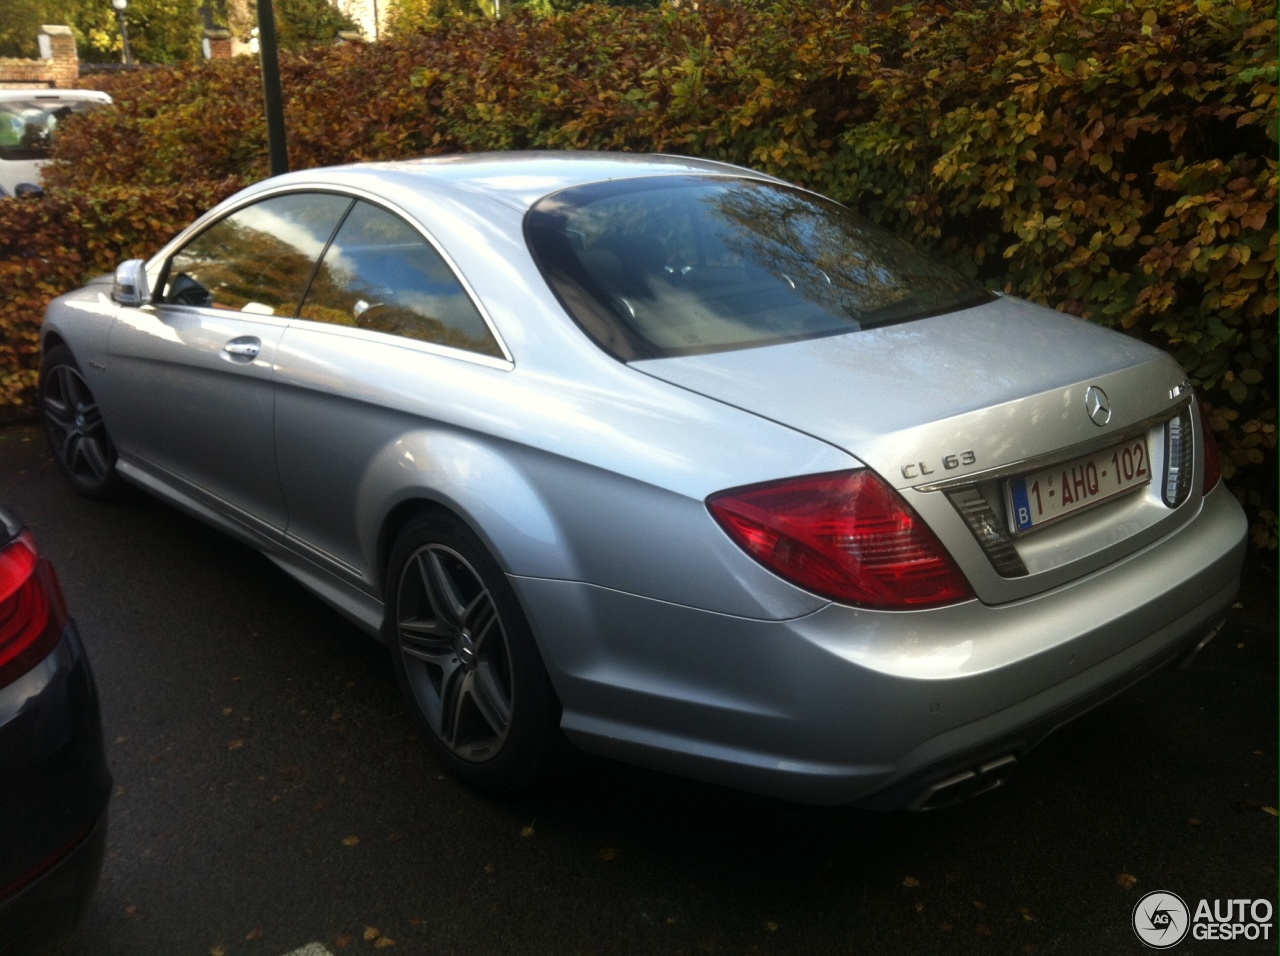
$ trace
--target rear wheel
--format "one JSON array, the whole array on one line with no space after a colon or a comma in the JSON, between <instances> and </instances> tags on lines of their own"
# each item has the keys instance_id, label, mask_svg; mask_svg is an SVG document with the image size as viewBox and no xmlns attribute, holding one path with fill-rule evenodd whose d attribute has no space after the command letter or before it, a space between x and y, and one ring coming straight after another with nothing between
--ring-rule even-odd
<instances>
[{"instance_id":1,"label":"rear wheel","mask_svg":"<svg viewBox=\"0 0 1280 956\"><path fill-rule=\"evenodd\" d=\"M80 494L96 499L116 497L124 488L116 469L116 452L101 416L97 403L69 349L59 344L46 351L41 368L39 392L45 434L57 463L72 485Z\"/></svg>"},{"instance_id":2,"label":"rear wheel","mask_svg":"<svg viewBox=\"0 0 1280 956\"><path fill-rule=\"evenodd\" d=\"M431 743L454 774L472 787L494 793L509 793L527 788L544 773L559 742L559 707L527 623L507 579L471 531L451 516L430 513L414 519L398 537L389 561L386 625L400 683Z\"/></svg>"}]
</instances>

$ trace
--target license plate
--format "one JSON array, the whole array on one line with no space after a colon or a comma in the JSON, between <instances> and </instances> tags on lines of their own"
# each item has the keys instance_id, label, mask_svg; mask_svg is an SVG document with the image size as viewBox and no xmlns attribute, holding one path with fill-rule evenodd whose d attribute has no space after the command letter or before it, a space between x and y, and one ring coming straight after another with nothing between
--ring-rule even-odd
<instances>
[{"instance_id":1,"label":"license plate","mask_svg":"<svg viewBox=\"0 0 1280 956\"><path fill-rule=\"evenodd\" d=\"M1145 439L1138 438L1062 464L1009 480L1008 490L1013 530L1020 533L1033 529L1149 483L1151 479L1151 467Z\"/></svg>"}]
</instances>

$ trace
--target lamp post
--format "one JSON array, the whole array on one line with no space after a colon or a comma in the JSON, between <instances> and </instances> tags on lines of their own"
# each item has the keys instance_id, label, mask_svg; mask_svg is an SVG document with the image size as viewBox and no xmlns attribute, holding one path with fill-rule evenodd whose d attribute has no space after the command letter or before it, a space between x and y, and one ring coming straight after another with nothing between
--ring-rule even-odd
<instances>
[{"instance_id":1,"label":"lamp post","mask_svg":"<svg viewBox=\"0 0 1280 956\"><path fill-rule=\"evenodd\" d=\"M258 0L257 6L258 24L257 34L264 93L264 100L270 175L275 176L289 171L281 80L279 69L276 27L272 0Z\"/></svg>"},{"instance_id":2,"label":"lamp post","mask_svg":"<svg viewBox=\"0 0 1280 956\"><path fill-rule=\"evenodd\" d=\"M128 0L111 0L111 4L117 14L119 22L123 46L123 60L126 66L131 66L133 62L128 36L125 12L128 4Z\"/></svg>"}]
</instances>

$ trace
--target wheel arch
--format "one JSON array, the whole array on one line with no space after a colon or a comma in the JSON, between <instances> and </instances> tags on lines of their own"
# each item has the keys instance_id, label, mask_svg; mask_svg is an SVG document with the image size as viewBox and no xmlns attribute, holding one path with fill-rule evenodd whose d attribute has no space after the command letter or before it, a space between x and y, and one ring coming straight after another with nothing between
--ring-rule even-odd
<instances>
[{"instance_id":1,"label":"wheel arch","mask_svg":"<svg viewBox=\"0 0 1280 956\"><path fill-rule=\"evenodd\" d=\"M41 336L41 345L42 353L59 346L70 348L65 338L57 331L53 329L45 328Z\"/></svg>"},{"instance_id":2,"label":"wheel arch","mask_svg":"<svg viewBox=\"0 0 1280 956\"><path fill-rule=\"evenodd\" d=\"M574 577L578 571L553 505L539 489L537 471L522 458L530 453L511 445L494 446L453 430L424 429L401 435L384 445L365 469L357 501L357 525L378 529L363 547L384 598L391 554L403 529L420 514L436 512L462 524L475 536L504 574Z\"/></svg>"}]
</instances>

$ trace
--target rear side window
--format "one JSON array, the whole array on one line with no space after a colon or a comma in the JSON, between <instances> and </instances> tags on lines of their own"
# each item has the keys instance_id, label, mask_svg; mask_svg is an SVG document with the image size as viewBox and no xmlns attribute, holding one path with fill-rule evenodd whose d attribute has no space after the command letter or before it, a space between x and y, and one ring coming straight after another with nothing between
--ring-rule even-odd
<instances>
[{"instance_id":1,"label":"rear side window","mask_svg":"<svg viewBox=\"0 0 1280 956\"><path fill-rule=\"evenodd\" d=\"M525 237L543 276L581 328L608 352L623 361L737 349L850 332L956 310L991 300L991 294L886 232L862 221L843 206L802 190L753 179L673 176L603 182L565 190L540 200L525 217Z\"/></svg>"},{"instance_id":2,"label":"rear side window","mask_svg":"<svg viewBox=\"0 0 1280 956\"><path fill-rule=\"evenodd\" d=\"M503 352L461 283L437 251L410 225L393 214L358 200L326 251L300 311L300 318L372 330L502 358Z\"/></svg>"},{"instance_id":3,"label":"rear side window","mask_svg":"<svg viewBox=\"0 0 1280 956\"><path fill-rule=\"evenodd\" d=\"M171 257L161 297L163 302L239 311L257 315L294 316L322 251L353 200L328 193L294 193L267 199L234 212L200 233Z\"/></svg>"}]
</instances>

